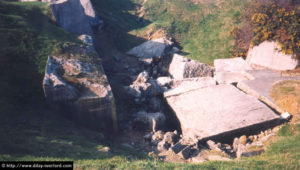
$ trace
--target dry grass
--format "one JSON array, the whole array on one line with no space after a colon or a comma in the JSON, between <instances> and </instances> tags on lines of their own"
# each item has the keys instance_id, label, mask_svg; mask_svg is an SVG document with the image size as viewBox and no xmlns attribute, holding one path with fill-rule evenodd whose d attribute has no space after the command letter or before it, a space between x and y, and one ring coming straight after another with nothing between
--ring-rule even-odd
<instances>
[{"instance_id":1,"label":"dry grass","mask_svg":"<svg viewBox=\"0 0 300 170\"><path fill-rule=\"evenodd\" d=\"M271 96L279 106L293 115L294 117L292 121L294 123L299 123L300 121L300 81L294 80L290 80L286 81L280 82L274 85L271 90Z\"/></svg>"}]
</instances>

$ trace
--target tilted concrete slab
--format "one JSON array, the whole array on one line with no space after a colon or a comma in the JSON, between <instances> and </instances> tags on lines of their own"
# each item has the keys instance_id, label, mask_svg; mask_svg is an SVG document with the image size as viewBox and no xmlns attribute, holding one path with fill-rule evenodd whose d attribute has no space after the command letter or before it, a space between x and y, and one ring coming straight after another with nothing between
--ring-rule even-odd
<instances>
[{"instance_id":1,"label":"tilted concrete slab","mask_svg":"<svg viewBox=\"0 0 300 170\"><path fill-rule=\"evenodd\" d=\"M253 77L249 80L246 80L242 81L237 84L237 87L246 93L253 96L262 101L281 114L283 114L285 111L275 103L275 101L271 98L270 93L272 86L281 81L288 80L300 80L300 76L296 77L283 77L277 72L269 70L252 70L246 72Z\"/></svg>"},{"instance_id":2,"label":"tilted concrete slab","mask_svg":"<svg viewBox=\"0 0 300 170\"><path fill-rule=\"evenodd\" d=\"M279 116L272 111L272 110L252 96L246 94L231 85L213 85L208 87L182 93L178 95L168 96L166 98L167 102L173 110L179 121L184 138L193 138L202 139L211 137L253 126L258 125L279 119Z\"/></svg>"}]
</instances>

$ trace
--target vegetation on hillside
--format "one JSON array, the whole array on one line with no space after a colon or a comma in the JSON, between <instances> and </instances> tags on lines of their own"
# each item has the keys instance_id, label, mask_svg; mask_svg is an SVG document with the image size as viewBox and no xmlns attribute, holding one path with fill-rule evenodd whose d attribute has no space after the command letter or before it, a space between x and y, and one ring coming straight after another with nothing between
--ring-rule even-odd
<instances>
[{"instance_id":1,"label":"vegetation on hillside","mask_svg":"<svg viewBox=\"0 0 300 170\"><path fill-rule=\"evenodd\" d=\"M75 167L83 169L145 169L300 169L299 161L300 157L300 128L299 124L294 124L281 130L281 137L277 137L277 141L269 146L266 153L253 158L244 158L238 161L222 162L210 162L197 165L191 164L165 163L156 158L149 157L141 151L121 147L119 143L115 143L104 139L101 133L86 129L75 124L66 118L62 117L60 112L51 110L44 102L42 90L42 78L47 57L53 49L56 43L77 42L76 38L55 25L49 14L49 10L45 4L37 2L33 3L25 3L0 1L0 82L0 160L21 160L25 161L66 160L71 160L75 161ZM125 0L104 0L100 2L110 3L122 2L126 4ZM111 147L111 152L107 153L100 150L105 146ZM288 88L289 94L293 94L293 89ZM212 22L213 18L205 21L209 23ZM134 17L130 21L138 18ZM164 21L158 22L158 25Z\"/></svg>"},{"instance_id":2,"label":"vegetation on hillside","mask_svg":"<svg viewBox=\"0 0 300 170\"><path fill-rule=\"evenodd\" d=\"M235 45L231 50L232 56L240 56L245 58L250 45L257 45L262 42L268 40L273 40L277 42L280 46L282 52L288 54L295 54L294 57L299 58L300 56L300 21L299 23L300 15L300 4L295 1L286 2L284 5L276 1L268 1L264 2L260 2L252 3L250 7L243 14L242 21L246 24L244 24L239 27L234 26L228 34L235 39Z\"/></svg>"},{"instance_id":3,"label":"vegetation on hillside","mask_svg":"<svg viewBox=\"0 0 300 170\"><path fill-rule=\"evenodd\" d=\"M143 35L163 29L182 47L182 51L189 57L200 61L206 63L212 64L214 59L219 58L226 58L230 57L230 50L233 45L233 40L228 34L229 31L233 26L241 24L241 15L244 8L248 3L247 1L231 0L222 1L218 5L212 1L212 3L200 3L196 4L192 1L188 0L169 0L165 1L157 0L148 0L144 5L142 0L91 0L100 16L105 22L107 27L114 27L114 33L111 38L115 39L115 43L122 51L126 51L142 42L140 39L145 37ZM142 12L138 13L136 11L141 10L139 9L143 8ZM143 13L142 18L138 17Z\"/></svg>"}]
</instances>

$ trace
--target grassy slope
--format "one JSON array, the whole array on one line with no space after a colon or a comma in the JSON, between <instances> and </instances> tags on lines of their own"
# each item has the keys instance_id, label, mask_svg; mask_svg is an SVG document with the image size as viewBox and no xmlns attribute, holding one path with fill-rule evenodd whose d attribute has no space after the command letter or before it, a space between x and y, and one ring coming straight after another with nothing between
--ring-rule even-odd
<instances>
[{"instance_id":1,"label":"grassy slope","mask_svg":"<svg viewBox=\"0 0 300 170\"><path fill-rule=\"evenodd\" d=\"M56 27L47 15L43 14L48 10L40 3L6 3L0 1L0 11L1 45L0 100L1 105L0 110L0 160L75 160L76 167L80 168L109 169L113 168L122 169L232 169L258 169L262 168L271 169L299 169L300 149L300 135L295 131L293 135L280 137L279 141L271 145L267 152L260 156L253 158L230 162L210 162L199 165L166 163L147 157L143 153L132 150L121 148L117 144L104 140L101 134L78 126L48 108L44 102L41 88L42 78L42 69L45 64L45 60L51 49L51 42L56 39L58 41L73 41L73 37L68 34L61 29ZM106 154L98 151L102 146L110 146L112 149L112 154ZM32 20L33 15L37 17ZM27 30L26 34L23 33Z\"/></svg>"},{"instance_id":2,"label":"grassy slope","mask_svg":"<svg viewBox=\"0 0 300 170\"><path fill-rule=\"evenodd\" d=\"M229 51L232 45L231 40L228 35L228 32L233 25L241 24L239 18L246 2L238 0L227 0L218 6L213 3L200 4L196 5L189 1L185 0L171 0L167 1L153 0L148 0L146 6L146 14L145 18L155 22L160 27L167 29L169 33L178 40L183 48L183 51L189 53L188 57L207 63L212 64L214 59L219 58L226 58L230 57Z\"/></svg>"},{"instance_id":3,"label":"grassy slope","mask_svg":"<svg viewBox=\"0 0 300 170\"><path fill-rule=\"evenodd\" d=\"M183 51L188 54L189 57L206 63L212 64L214 59L219 58L226 58L230 57L229 51L233 44L232 39L227 35L232 26L240 24L240 16L245 5L247 5L246 1L234 0L227 0L217 6L213 3L208 3L195 5L195 4L188 0L169 0L165 1L157 0L148 0L145 4L145 14L143 20L138 19L137 14L134 12L141 7L143 0L92 0L93 4L100 15L108 25L112 25L118 30L122 32L128 32L127 36L121 38L117 37L120 44L119 46L124 52L135 45L133 37L130 39L128 35L137 36L146 32L149 28L156 29L164 28L183 48Z\"/></svg>"}]
</instances>

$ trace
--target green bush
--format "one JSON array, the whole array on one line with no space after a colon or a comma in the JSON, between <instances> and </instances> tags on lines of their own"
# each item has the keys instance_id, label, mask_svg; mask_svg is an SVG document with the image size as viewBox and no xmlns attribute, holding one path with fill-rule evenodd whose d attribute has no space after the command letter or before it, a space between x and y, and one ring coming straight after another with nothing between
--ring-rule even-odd
<instances>
[{"instance_id":1,"label":"green bush","mask_svg":"<svg viewBox=\"0 0 300 170\"><path fill-rule=\"evenodd\" d=\"M299 20L300 12L300 6L295 4L292 2L286 2L284 6L282 4L280 5L275 1L271 3L267 1L262 3L252 3L251 8L253 10L245 10L243 14L243 22L244 27L241 28L233 27L229 33L229 34L235 41L234 45L230 52L233 57L239 56L246 57L246 53L250 45L250 43L245 46L240 45L241 42L250 41L252 45L257 45L266 40L272 41L276 41L279 45L283 53L290 54L295 54L295 58L300 58L300 18ZM244 32L245 26L249 27Z\"/></svg>"},{"instance_id":2,"label":"green bush","mask_svg":"<svg viewBox=\"0 0 300 170\"><path fill-rule=\"evenodd\" d=\"M259 4L257 10L251 18L251 22L254 28L253 30L254 36L252 41L253 45L257 45L263 41L268 40L274 40L278 42L280 46L283 53L290 54L295 54L298 59L300 56L300 29L299 31L300 25L299 23L300 19L300 6L293 8L287 9L289 8L283 8L277 4L271 3L263 5Z\"/></svg>"}]
</instances>

